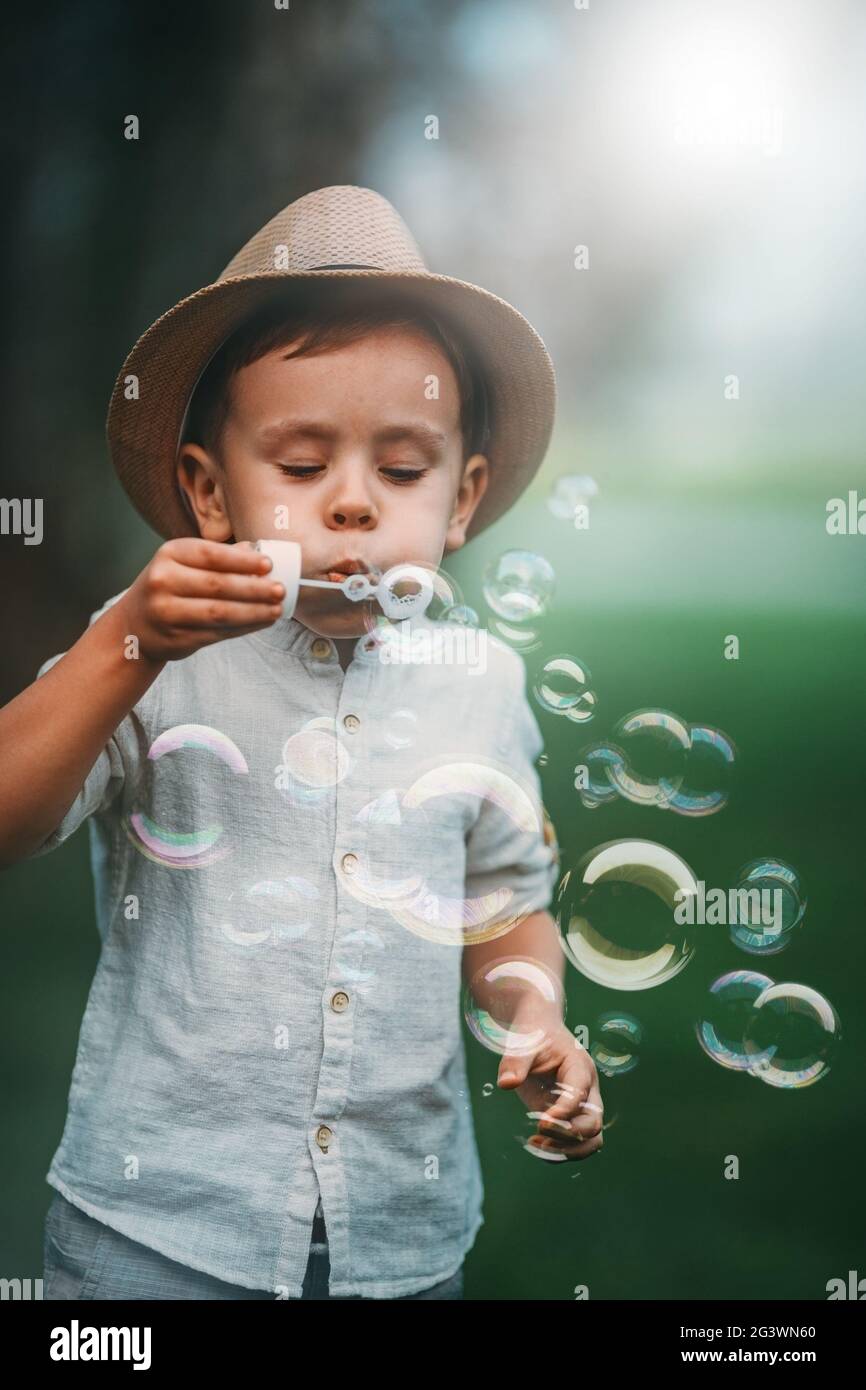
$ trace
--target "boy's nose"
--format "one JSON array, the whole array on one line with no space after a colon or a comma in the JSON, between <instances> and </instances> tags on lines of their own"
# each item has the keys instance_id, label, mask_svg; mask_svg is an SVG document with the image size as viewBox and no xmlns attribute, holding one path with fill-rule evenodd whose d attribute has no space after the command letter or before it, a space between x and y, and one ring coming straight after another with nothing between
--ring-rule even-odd
<instances>
[{"instance_id":1,"label":"boy's nose","mask_svg":"<svg viewBox=\"0 0 866 1390\"><path fill-rule=\"evenodd\" d=\"M347 467L336 477L334 487L327 504L329 525L343 529L349 526L361 526L368 527L377 520L377 509L370 490L366 467L362 464L355 467Z\"/></svg>"}]
</instances>

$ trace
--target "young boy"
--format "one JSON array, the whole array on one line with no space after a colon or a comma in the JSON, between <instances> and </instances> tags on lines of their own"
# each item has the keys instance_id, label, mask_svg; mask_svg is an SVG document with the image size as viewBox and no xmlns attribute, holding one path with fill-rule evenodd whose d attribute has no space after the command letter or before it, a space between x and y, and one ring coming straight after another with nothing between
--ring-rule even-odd
<instances>
[{"instance_id":1,"label":"young boy","mask_svg":"<svg viewBox=\"0 0 866 1390\"><path fill-rule=\"evenodd\" d=\"M217 281L181 302L143 334L118 376L107 423L112 460L134 504L165 541L130 587L108 600L73 647L43 663L36 681L0 712L5 794L0 812L0 863L45 855L89 820L101 953L81 1030L64 1132L46 1179L56 1190L46 1223L46 1298L461 1298L463 1261L482 1222L482 1182L470 1111L461 1028L461 978L501 1027L499 1085L517 1088L524 1111L540 1112L537 1145L579 1159L601 1148L601 1105L594 1066L561 1020L562 955L549 913L558 859L533 767L543 743L525 694L521 658L490 640L484 666L387 660L394 632L373 598L354 604L341 589L304 586L290 615L256 538L298 541L304 577L332 580L410 562L437 577L441 560L509 508L541 463L553 421L553 369L541 340L515 309L478 287L428 272L409 232L388 201L368 189L333 186L296 200L250 240ZM411 623L429 634L455 627L428 615ZM484 966L518 962L500 976Z\"/></svg>"}]
</instances>

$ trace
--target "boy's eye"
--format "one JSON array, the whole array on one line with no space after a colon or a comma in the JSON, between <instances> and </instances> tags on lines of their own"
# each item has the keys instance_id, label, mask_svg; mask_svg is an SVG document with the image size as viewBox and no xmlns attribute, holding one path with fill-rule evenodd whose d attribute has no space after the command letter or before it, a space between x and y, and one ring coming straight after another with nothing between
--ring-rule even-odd
<instances>
[{"instance_id":1,"label":"boy's eye","mask_svg":"<svg viewBox=\"0 0 866 1390\"><path fill-rule=\"evenodd\" d=\"M391 481L401 484L414 482L425 475L428 470L424 468L411 469L391 467L386 467L381 470ZM316 464L280 464L280 469L285 475L299 478L312 477L320 471L324 465Z\"/></svg>"},{"instance_id":2,"label":"boy's eye","mask_svg":"<svg viewBox=\"0 0 866 1390\"><path fill-rule=\"evenodd\" d=\"M383 473L389 476L390 480L400 483L416 481L423 476L428 470L424 468L416 469L390 468L383 468Z\"/></svg>"}]
</instances>

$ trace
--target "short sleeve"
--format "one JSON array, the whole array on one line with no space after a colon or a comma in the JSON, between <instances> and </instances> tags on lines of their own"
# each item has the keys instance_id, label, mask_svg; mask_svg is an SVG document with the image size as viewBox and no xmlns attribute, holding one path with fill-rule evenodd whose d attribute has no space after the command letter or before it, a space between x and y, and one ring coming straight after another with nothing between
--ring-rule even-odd
<instances>
[{"instance_id":1,"label":"short sleeve","mask_svg":"<svg viewBox=\"0 0 866 1390\"><path fill-rule=\"evenodd\" d=\"M467 901L502 892L502 909L484 917L489 924L504 916L525 915L546 909L554 896L558 875L559 851L553 826L543 806L540 780L535 764L544 747L541 731L526 697L524 668L521 658L510 651L509 694L502 704L507 713L497 742L503 769L512 784L506 783L507 807L497 803L504 798L485 796L477 819L467 838L465 894Z\"/></svg>"},{"instance_id":2,"label":"short sleeve","mask_svg":"<svg viewBox=\"0 0 866 1390\"><path fill-rule=\"evenodd\" d=\"M24 856L24 860L40 857L59 847L92 815L106 811L111 806L127 779L133 775L138 755L138 740L133 720L128 715L108 741L88 774L80 791L57 827L39 847ZM47 658L38 669L36 679L40 678L64 656L63 652ZM118 594L108 601L89 618L88 628L122 595Z\"/></svg>"}]
</instances>

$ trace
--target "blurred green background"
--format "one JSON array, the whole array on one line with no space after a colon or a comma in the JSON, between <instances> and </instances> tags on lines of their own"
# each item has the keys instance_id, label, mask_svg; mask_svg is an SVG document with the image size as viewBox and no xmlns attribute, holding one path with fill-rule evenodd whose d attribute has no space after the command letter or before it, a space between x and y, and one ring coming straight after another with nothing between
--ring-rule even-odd
<instances>
[{"instance_id":1,"label":"blurred green background","mask_svg":"<svg viewBox=\"0 0 866 1390\"><path fill-rule=\"evenodd\" d=\"M841 1016L843 1040L830 1074L804 1091L782 1092L712 1065L692 1034L709 983L726 970L761 966L711 931L684 972L661 988L618 996L567 970L568 1024L593 1026L602 1011L621 1004L644 1025L646 1045L635 1071L602 1083L608 1121L604 1151L581 1164L546 1165L522 1153L523 1110L516 1096L482 1093L499 1060L467 1037L472 1097L486 1185L485 1221L467 1265L468 1299L570 1299L579 1283L596 1299L824 1299L826 1280L865 1268L863 1170L861 869L866 537L826 534L826 501L866 487L863 463L864 261L863 9L851 3L605 3L580 12L567 3L294 0L289 11L217 0L205 9L119 8L104 1L21 13L4 59L2 146L10 211L4 222L4 497L44 497L46 538L38 547L0 536L2 700L13 698L48 655L68 648L103 601L129 583L159 543L133 512L109 467L102 432L112 381L135 337L178 298L212 279L254 230L291 199L324 184L361 183L385 193L410 224L432 269L477 282L513 302L542 334L556 363L560 403L550 457L517 508L445 565L485 620L480 576L487 562L515 544L544 554L557 574L556 600L526 661L529 680L546 656L566 651L590 665L600 706L586 730L536 709L548 753L541 780L566 867L593 846L620 836L658 840L683 856L706 884L727 886L741 863L766 853L795 865L810 893L805 924L767 973L821 990ZM82 832L49 858L0 874L2 982L0 1246L3 1270L39 1276L47 1165L60 1138L77 1035L98 952L86 838ZM578 750L628 712L652 705L725 730L740 751L731 800L721 813L696 821L622 803L585 811L572 784ZM599 485L587 532L551 516L546 498L561 473L591 474ZM142 139L123 141L123 118L138 113ZM740 1180L722 1178L728 1153L740 1155ZM740 660L723 660L723 639L739 636ZM439 115L440 140L424 140L427 115ZM574 269L575 246L588 246L588 269ZM739 378L739 399L726 398L729 375Z\"/></svg>"}]
</instances>

